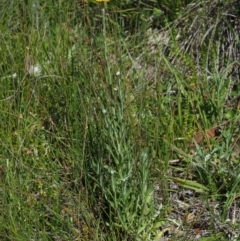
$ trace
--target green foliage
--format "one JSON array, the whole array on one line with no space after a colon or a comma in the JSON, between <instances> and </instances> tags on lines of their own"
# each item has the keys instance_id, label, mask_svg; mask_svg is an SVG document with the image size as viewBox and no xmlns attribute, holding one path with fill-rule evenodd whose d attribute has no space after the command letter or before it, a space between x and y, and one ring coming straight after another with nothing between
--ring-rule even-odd
<instances>
[{"instance_id":1,"label":"green foliage","mask_svg":"<svg viewBox=\"0 0 240 241\"><path fill-rule=\"evenodd\" d=\"M184 51L178 37L179 26L167 24L179 17L189 1L114 1L104 2L88 1L47 1L43 0L2 2L0 10L1 21L0 74L0 110L1 114L0 131L1 150L0 159L0 240L152 240L163 235L161 230L180 221L167 217L172 210L170 182L174 182L181 189L190 189L202 195L202 199L216 197L220 202L226 201L222 216L227 217L229 207L237 197L239 182L239 166L233 155L238 141L237 126L239 121L237 105L228 103L239 94L233 88L234 80L227 82L232 63L228 63L223 71L219 72L214 68L218 63L216 46L208 41L200 50L202 59L195 59L191 51ZM224 127L220 139L209 139L205 136L196 148L190 143L197 132L211 128L217 124ZM157 26L169 37L169 45L149 43L148 27ZM160 187L160 198L156 194L157 183ZM210 77L207 66L212 73ZM211 53L206 51L211 47ZM211 64L206 66L211 58Z\"/></svg>"}]
</instances>

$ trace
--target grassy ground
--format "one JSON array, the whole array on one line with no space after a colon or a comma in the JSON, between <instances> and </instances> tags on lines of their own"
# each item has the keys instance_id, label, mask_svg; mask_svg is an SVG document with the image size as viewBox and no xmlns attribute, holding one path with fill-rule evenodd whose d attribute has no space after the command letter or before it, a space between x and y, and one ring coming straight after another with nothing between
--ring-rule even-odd
<instances>
[{"instance_id":1,"label":"grassy ground","mask_svg":"<svg viewBox=\"0 0 240 241\"><path fill-rule=\"evenodd\" d=\"M108 9L106 3L82 5L74 1L53 3L37 1L10 3L1 9L0 86L0 110L1 114L0 131L1 150L0 155L0 240L137 240L161 240L163 228L178 221L168 217L172 207L170 196L169 183L175 181L181 190L193 190L203 202L217 201L222 208L220 219L225 221L230 204L238 198L239 171L238 158L238 131L239 113L236 101L238 93L232 87L233 83L227 74L227 69L231 67L231 62L226 66L225 71L219 72L215 67L216 58L212 59L212 63L207 72L207 54L203 55L204 60L197 67L193 57L180 51L176 39L174 26L170 29L171 45L167 51L160 45L153 51L148 47L147 23L141 20L133 31L125 31L118 13ZM141 56L138 68L134 68L137 56ZM160 196L156 197L156 187L160 187ZM213 236L211 240L220 240L218 236Z\"/></svg>"}]
</instances>

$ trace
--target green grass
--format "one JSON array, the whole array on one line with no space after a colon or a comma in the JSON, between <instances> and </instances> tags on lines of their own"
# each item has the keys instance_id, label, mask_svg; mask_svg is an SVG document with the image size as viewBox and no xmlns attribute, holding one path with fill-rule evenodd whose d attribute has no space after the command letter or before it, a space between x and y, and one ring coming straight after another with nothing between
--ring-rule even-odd
<instances>
[{"instance_id":1,"label":"green grass","mask_svg":"<svg viewBox=\"0 0 240 241\"><path fill-rule=\"evenodd\" d=\"M82 6L75 1L53 3L35 0L11 3L3 2L5 8L1 8L0 87L0 142L1 146L0 159L0 240L9 240L159 240L162 234L161 229L178 221L168 218L171 208L169 183L173 181L183 188L194 190L199 193L204 203L215 199L223 206L222 221L226 219L229 206L234 202L238 194L239 175L238 154L236 147L239 118L238 106L229 103L237 94L231 89L232 83L228 80L227 70L232 66L230 61L224 73L219 73L214 67L215 58L212 59L211 76L206 71L206 60L197 67L193 55L181 51L176 40L174 25L170 29L171 44L167 50L159 45L153 55L147 43L147 25L145 20L137 22L134 35L124 31L124 27L119 18L119 12L115 12L105 4L92 3ZM211 139L204 137L204 142L190 144L196 134L212 128L218 125L222 128L220 137ZM33 64L41 67L41 73L28 73L25 63L29 55ZM155 197L155 187L160 184L162 201L157 204ZM135 70L132 67L139 55L142 68ZM214 48L211 54L204 52L203 59L215 55ZM173 160L177 160L180 165L172 165Z\"/></svg>"}]
</instances>

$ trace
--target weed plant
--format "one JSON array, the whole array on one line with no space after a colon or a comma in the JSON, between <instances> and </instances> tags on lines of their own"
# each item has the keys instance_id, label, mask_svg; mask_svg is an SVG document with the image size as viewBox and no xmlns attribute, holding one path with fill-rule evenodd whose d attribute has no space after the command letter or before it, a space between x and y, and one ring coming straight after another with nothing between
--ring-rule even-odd
<instances>
[{"instance_id":1,"label":"weed plant","mask_svg":"<svg viewBox=\"0 0 240 241\"><path fill-rule=\"evenodd\" d=\"M122 11L113 12L114 4L89 2L89 4L78 1L52 1L34 0L30 1L2 1L0 13L1 19L0 75L1 79L0 101L1 121L0 139L1 143L0 165L0 240L161 240L164 228L177 221L166 217L172 208L169 184L172 180L183 189L190 189L202 194L202 201L213 199L220 201L223 208L222 219L227 218L229 206L238 199L239 167L236 155L237 129L239 117L238 107L228 104L230 99L236 96L232 90L232 80L228 82L228 75L221 74L211 65L212 76L210 80L204 63L196 67L193 56L186 52L181 52L177 42L175 26L169 25L172 43L167 50L159 45L154 54L148 44L147 21L138 21L132 35L126 29L120 16ZM222 126L220 138L209 139L205 135L203 142L192 144L195 135L217 125ZM141 56L141 68L135 69L137 56ZM155 187L160 186L160 197L155 197ZM180 166L171 166L174 160L181 162ZM151 65L151 75L146 75ZM174 63L173 56L179 60ZM202 75L198 75L201 68Z\"/></svg>"}]
</instances>

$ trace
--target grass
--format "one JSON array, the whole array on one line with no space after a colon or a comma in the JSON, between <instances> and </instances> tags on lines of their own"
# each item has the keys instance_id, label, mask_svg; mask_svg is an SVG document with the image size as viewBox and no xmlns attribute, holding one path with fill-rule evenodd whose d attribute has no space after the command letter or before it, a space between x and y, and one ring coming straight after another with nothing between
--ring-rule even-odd
<instances>
[{"instance_id":1,"label":"grass","mask_svg":"<svg viewBox=\"0 0 240 241\"><path fill-rule=\"evenodd\" d=\"M239 168L238 134L239 110L235 100L239 94L232 87L234 80L229 79L228 71L233 64L230 60L222 73L215 68L218 59L215 52L203 52L203 61L197 66L191 53L181 51L176 38L177 33L174 25L169 28L171 43L166 50L165 46L157 46L153 52L149 47L146 22L139 22L134 30L134 34L126 33L118 14L111 10L106 3L91 4L81 6L75 1L53 3L41 1L30 1L11 5L4 3L9 8L2 8L0 29L2 33L0 52L1 57L0 74L1 78L0 101L1 120L0 125L0 140L1 144L0 167L0 240L11 240L160 240L165 231L178 223L178 228L183 227L185 222L171 216L173 205L172 201L173 189L168 185L174 182L178 187L178 191L190 190L197 194L204 205L215 200L223 208L218 217L223 224L229 215L229 208L238 200ZM221 232L212 228L213 234L207 240L226 240ZM208 131L217 126L221 133L209 138ZM211 56L215 56L210 67L206 64ZM203 140L197 143L196 136L200 133ZM134 69L138 55L138 64L141 68ZM176 234L173 240L180 240ZM182 240L190 239L185 235ZM31 69L31 64L37 68Z\"/></svg>"}]
</instances>

